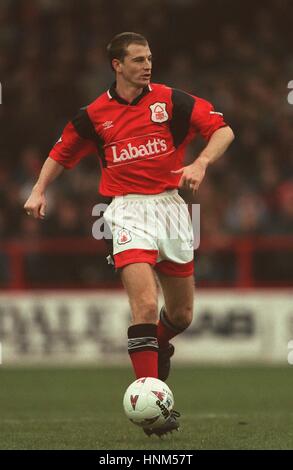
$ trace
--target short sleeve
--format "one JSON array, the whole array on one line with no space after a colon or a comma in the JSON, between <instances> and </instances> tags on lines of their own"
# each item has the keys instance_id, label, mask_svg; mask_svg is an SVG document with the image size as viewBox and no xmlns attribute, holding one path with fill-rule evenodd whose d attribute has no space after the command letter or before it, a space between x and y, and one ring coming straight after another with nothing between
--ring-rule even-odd
<instances>
[{"instance_id":1,"label":"short sleeve","mask_svg":"<svg viewBox=\"0 0 293 470\"><path fill-rule=\"evenodd\" d=\"M81 159L89 155L97 152L97 147L95 141L95 134L93 126L87 113L86 109L82 109L73 120L67 123L60 138L53 147L49 153L49 157L56 161L66 168L70 169L77 165Z\"/></svg>"},{"instance_id":2,"label":"short sleeve","mask_svg":"<svg viewBox=\"0 0 293 470\"><path fill-rule=\"evenodd\" d=\"M203 99L198 97L194 97L195 101L191 117L191 124L202 136L205 140L209 140L213 133L220 128L227 126L224 120L222 112L215 111L213 105L209 102Z\"/></svg>"}]
</instances>

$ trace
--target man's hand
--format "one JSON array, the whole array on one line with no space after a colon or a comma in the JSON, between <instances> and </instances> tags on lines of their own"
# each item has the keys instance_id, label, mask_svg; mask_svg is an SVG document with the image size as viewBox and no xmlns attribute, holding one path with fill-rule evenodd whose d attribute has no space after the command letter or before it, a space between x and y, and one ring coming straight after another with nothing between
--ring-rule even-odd
<instances>
[{"instance_id":1,"label":"man's hand","mask_svg":"<svg viewBox=\"0 0 293 470\"><path fill-rule=\"evenodd\" d=\"M26 202L24 206L25 212L26 210L27 215L32 216L35 218L43 219L45 218L46 206L46 199L44 194L39 191L35 189L34 188L30 196Z\"/></svg>"},{"instance_id":2,"label":"man's hand","mask_svg":"<svg viewBox=\"0 0 293 470\"><path fill-rule=\"evenodd\" d=\"M210 138L208 143L195 161L191 164L178 170L171 172L174 173L181 174L181 178L179 182L179 188L184 186L193 191L193 195L197 191L205 175L207 166L215 161L223 154L234 139L234 134L232 130L228 125L215 131Z\"/></svg>"},{"instance_id":3,"label":"man's hand","mask_svg":"<svg viewBox=\"0 0 293 470\"><path fill-rule=\"evenodd\" d=\"M192 190L193 194L195 194L199 187L205 175L207 164L203 159L197 158L193 163L178 170L171 172L177 174L181 174L181 178L179 182L179 187L182 188L184 187L188 189Z\"/></svg>"},{"instance_id":4,"label":"man's hand","mask_svg":"<svg viewBox=\"0 0 293 470\"><path fill-rule=\"evenodd\" d=\"M59 163L52 159L53 158L48 157L45 162L43 166L37 182L33 188L30 196L26 202L24 208L27 214L32 216L35 218L44 219L46 210L46 204L45 191L47 187L64 169Z\"/></svg>"}]
</instances>

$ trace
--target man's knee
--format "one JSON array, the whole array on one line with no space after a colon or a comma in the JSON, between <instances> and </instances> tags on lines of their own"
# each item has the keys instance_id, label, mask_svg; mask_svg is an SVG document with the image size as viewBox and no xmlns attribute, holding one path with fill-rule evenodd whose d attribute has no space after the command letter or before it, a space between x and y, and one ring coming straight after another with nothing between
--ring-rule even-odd
<instances>
[{"instance_id":1,"label":"man's knee","mask_svg":"<svg viewBox=\"0 0 293 470\"><path fill-rule=\"evenodd\" d=\"M189 327L192 321L193 317L193 306L183 306L178 308L172 312L170 312L170 321L178 328L183 330ZM168 315L169 311L167 314Z\"/></svg>"},{"instance_id":2,"label":"man's knee","mask_svg":"<svg viewBox=\"0 0 293 470\"><path fill-rule=\"evenodd\" d=\"M156 323L158 319L158 309L157 302L154 300L148 299L148 300L135 303L132 307L133 322L134 324L145 323Z\"/></svg>"}]
</instances>

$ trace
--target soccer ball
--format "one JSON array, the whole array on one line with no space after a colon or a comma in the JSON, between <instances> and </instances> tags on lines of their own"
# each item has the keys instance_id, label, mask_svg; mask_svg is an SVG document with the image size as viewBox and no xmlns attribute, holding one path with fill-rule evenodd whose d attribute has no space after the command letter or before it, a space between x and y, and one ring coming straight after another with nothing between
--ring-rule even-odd
<instances>
[{"instance_id":1,"label":"soccer ball","mask_svg":"<svg viewBox=\"0 0 293 470\"><path fill-rule=\"evenodd\" d=\"M146 428L155 428L161 426L169 417L174 405L174 401L173 394L169 387L162 381L158 379L150 377L144 377L138 379L131 384L127 389L124 396L123 401L124 410L130 421L139 426Z\"/></svg>"}]
</instances>

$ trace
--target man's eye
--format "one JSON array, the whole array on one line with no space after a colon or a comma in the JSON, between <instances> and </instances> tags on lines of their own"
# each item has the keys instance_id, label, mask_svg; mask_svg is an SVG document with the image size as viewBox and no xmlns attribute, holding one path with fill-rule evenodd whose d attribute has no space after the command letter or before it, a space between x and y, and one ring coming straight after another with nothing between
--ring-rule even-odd
<instances>
[{"instance_id":1,"label":"man's eye","mask_svg":"<svg viewBox=\"0 0 293 470\"><path fill-rule=\"evenodd\" d=\"M144 58L137 58L139 59L134 59L135 62L144 62ZM152 60L151 56L150 58L148 58L149 61L153 61Z\"/></svg>"}]
</instances>

